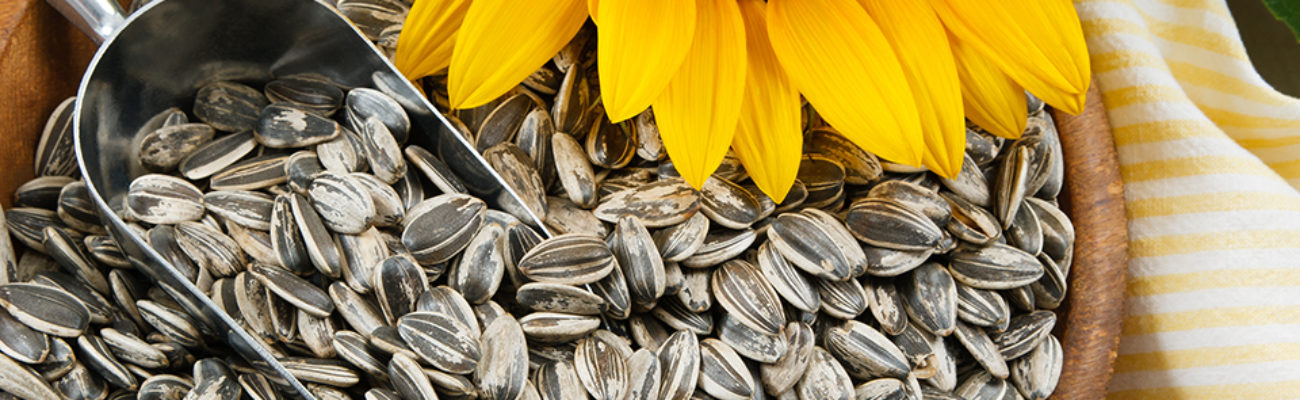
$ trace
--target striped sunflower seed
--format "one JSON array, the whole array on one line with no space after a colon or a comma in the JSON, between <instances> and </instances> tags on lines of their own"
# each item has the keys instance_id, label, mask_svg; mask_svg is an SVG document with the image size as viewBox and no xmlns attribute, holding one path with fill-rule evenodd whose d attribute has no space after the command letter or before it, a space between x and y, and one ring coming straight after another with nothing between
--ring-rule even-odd
<instances>
[{"instance_id":1,"label":"striped sunflower seed","mask_svg":"<svg viewBox=\"0 0 1300 400\"><path fill-rule=\"evenodd\" d=\"M43 333L36 331L15 319L6 311L0 308L0 352L23 364L37 364L45 362L51 351L50 338Z\"/></svg>"},{"instance_id":2,"label":"striped sunflower seed","mask_svg":"<svg viewBox=\"0 0 1300 400\"><path fill-rule=\"evenodd\" d=\"M250 265L248 270L252 277L260 281L272 292L302 310L319 318L324 318L333 313L335 306L329 295L317 286L282 268L254 263Z\"/></svg>"},{"instance_id":3,"label":"striped sunflower seed","mask_svg":"<svg viewBox=\"0 0 1300 400\"><path fill-rule=\"evenodd\" d=\"M1049 336L1056 323L1056 316L1053 312L1040 310L1025 314L1020 314L1012 317L1008 328L1004 331L994 334L991 338L1006 359L1011 360L1016 359L1032 351L1044 340Z\"/></svg>"},{"instance_id":4,"label":"striped sunflower seed","mask_svg":"<svg viewBox=\"0 0 1300 400\"><path fill-rule=\"evenodd\" d=\"M85 305L75 297L62 290L31 283L8 283L0 286L0 304L13 318L39 332L66 338L76 337L84 333L90 322L90 314Z\"/></svg>"},{"instance_id":5,"label":"striped sunflower seed","mask_svg":"<svg viewBox=\"0 0 1300 400\"><path fill-rule=\"evenodd\" d=\"M584 208L590 208L596 206L597 196L597 185L592 167L582 146L571 136L562 132L552 135L550 144L553 155L558 178L568 197L574 204Z\"/></svg>"},{"instance_id":6,"label":"striped sunflower seed","mask_svg":"<svg viewBox=\"0 0 1300 400\"><path fill-rule=\"evenodd\" d=\"M713 229L706 235L703 245L690 257L682 261L681 264L692 268L702 268L717 265L740 255L757 239L757 233L752 229L738 230L722 229Z\"/></svg>"},{"instance_id":7,"label":"striped sunflower seed","mask_svg":"<svg viewBox=\"0 0 1300 400\"><path fill-rule=\"evenodd\" d=\"M712 293L724 310L738 322L750 328L769 335L777 335L786 323L780 298L758 268L747 262L740 260L733 260L725 263L715 269L711 281Z\"/></svg>"},{"instance_id":8,"label":"striped sunflower seed","mask_svg":"<svg viewBox=\"0 0 1300 400\"><path fill-rule=\"evenodd\" d=\"M258 113L270 103L262 93L251 87L238 83L226 81L217 81L205 85L199 89L194 102L193 114L200 120L222 131L233 132L253 129L258 120Z\"/></svg>"},{"instance_id":9,"label":"striped sunflower seed","mask_svg":"<svg viewBox=\"0 0 1300 400\"><path fill-rule=\"evenodd\" d=\"M289 159L289 155L271 153L244 160L224 169L220 172L213 174L209 180L209 186L211 190L253 190L270 188L286 182L288 178L285 165Z\"/></svg>"},{"instance_id":10,"label":"striped sunflower seed","mask_svg":"<svg viewBox=\"0 0 1300 400\"><path fill-rule=\"evenodd\" d=\"M60 195L63 187L76 182L74 178L66 176L39 176L20 185L15 191L13 205L16 208L28 207L48 210L57 209Z\"/></svg>"},{"instance_id":11,"label":"striped sunflower seed","mask_svg":"<svg viewBox=\"0 0 1300 400\"><path fill-rule=\"evenodd\" d=\"M56 261L63 269L90 285L95 290L101 293L109 293L109 288L107 279L99 269L93 257L84 246L84 241L73 237L69 230L48 226L43 231L43 238L42 243L50 257Z\"/></svg>"},{"instance_id":12,"label":"striped sunflower seed","mask_svg":"<svg viewBox=\"0 0 1300 400\"><path fill-rule=\"evenodd\" d=\"M295 194L290 194L290 202L293 218L303 242L303 246L312 264L327 277L337 278L341 275L343 258L337 244L319 215L306 197Z\"/></svg>"},{"instance_id":13,"label":"striped sunflower seed","mask_svg":"<svg viewBox=\"0 0 1300 400\"><path fill-rule=\"evenodd\" d=\"M396 323L400 317L416 310L417 303L420 298L428 289L428 283L422 270L406 256L394 256L383 259L376 266L371 281L375 288L375 294L386 321L391 324Z\"/></svg>"},{"instance_id":14,"label":"striped sunflower seed","mask_svg":"<svg viewBox=\"0 0 1300 400\"><path fill-rule=\"evenodd\" d=\"M342 127L334 121L294 105L282 103L267 105L260 111L254 130L255 137L262 145L273 148L284 148L303 147L325 142L335 138L342 134Z\"/></svg>"},{"instance_id":15,"label":"striped sunflower seed","mask_svg":"<svg viewBox=\"0 0 1300 400\"><path fill-rule=\"evenodd\" d=\"M522 392L527 379L528 367L528 352L525 337L519 323L508 315L496 318L492 323L487 324L480 339L480 347L483 351L474 375L480 396L487 398L516 398Z\"/></svg>"},{"instance_id":16,"label":"striped sunflower seed","mask_svg":"<svg viewBox=\"0 0 1300 400\"><path fill-rule=\"evenodd\" d=\"M627 400L659 400L661 369L657 356L653 351L643 348L636 351L626 361L629 380Z\"/></svg>"},{"instance_id":17,"label":"striped sunflower seed","mask_svg":"<svg viewBox=\"0 0 1300 400\"><path fill-rule=\"evenodd\" d=\"M207 178L233 165L250 153L257 147L257 143L251 131L241 131L219 137L209 141L191 152L179 162L178 169L183 176L192 180L198 180Z\"/></svg>"},{"instance_id":18,"label":"striped sunflower seed","mask_svg":"<svg viewBox=\"0 0 1300 400\"><path fill-rule=\"evenodd\" d=\"M505 233L499 225L487 225L480 229L478 233L471 239L460 258L449 273L448 284L462 294L466 300L473 304L480 304L490 299L497 292L504 277L506 267L501 253L502 243Z\"/></svg>"},{"instance_id":19,"label":"striped sunflower seed","mask_svg":"<svg viewBox=\"0 0 1300 400\"><path fill-rule=\"evenodd\" d=\"M137 393L137 399L142 400L182 400L193 389L193 383L188 379L179 376L168 374L160 374L149 377L142 382Z\"/></svg>"},{"instance_id":20,"label":"striped sunflower seed","mask_svg":"<svg viewBox=\"0 0 1300 400\"><path fill-rule=\"evenodd\" d=\"M336 86L327 82L309 79L293 78L280 78L267 83L264 87L263 91L269 101L273 103L286 102L314 111L322 115L329 116L341 107L343 100L343 92Z\"/></svg>"},{"instance_id":21,"label":"striped sunflower seed","mask_svg":"<svg viewBox=\"0 0 1300 400\"><path fill-rule=\"evenodd\" d=\"M563 343L581 339L596 330L600 325L600 319L594 316L578 315L564 313L544 312L533 312L520 319L519 322L526 336L532 341L540 343Z\"/></svg>"},{"instance_id":22,"label":"striped sunflower seed","mask_svg":"<svg viewBox=\"0 0 1300 400\"><path fill-rule=\"evenodd\" d=\"M958 310L958 298L956 284L951 275L937 263L929 262L914 270L899 280L897 289L907 314L923 329L940 336L948 336L955 329Z\"/></svg>"},{"instance_id":23,"label":"striped sunflower seed","mask_svg":"<svg viewBox=\"0 0 1300 400\"><path fill-rule=\"evenodd\" d=\"M101 226L98 211L91 199L89 189L83 181L76 181L66 185L60 190L56 212L60 219L68 226L82 232L100 234L106 234L105 229Z\"/></svg>"},{"instance_id":24,"label":"striped sunflower seed","mask_svg":"<svg viewBox=\"0 0 1300 400\"><path fill-rule=\"evenodd\" d=\"M799 398L806 399L848 400L853 398L855 394L852 382L844 368L830 353L819 347L813 347L806 372L797 384L796 388Z\"/></svg>"},{"instance_id":25,"label":"striped sunflower seed","mask_svg":"<svg viewBox=\"0 0 1300 400\"><path fill-rule=\"evenodd\" d=\"M346 234L359 234L371 225L375 211L374 203L368 191L354 179L347 175L326 171L317 175L310 184L308 190L312 205L323 221L326 227L335 232Z\"/></svg>"},{"instance_id":26,"label":"striped sunflower seed","mask_svg":"<svg viewBox=\"0 0 1300 400\"><path fill-rule=\"evenodd\" d=\"M75 133L73 127L75 97L70 97L60 102L51 113L43 129L35 151L34 170L36 176L72 176L77 174L78 168L73 146Z\"/></svg>"},{"instance_id":27,"label":"striped sunflower seed","mask_svg":"<svg viewBox=\"0 0 1300 400\"><path fill-rule=\"evenodd\" d=\"M974 288L999 290L1017 288L1037 281L1044 273L1044 266L1031 255L1014 247L999 243L995 243L989 246L977 248L959 247L950 254L949 269L954 279Z\"/></svg>"},{"instance_id":28,"label":"striped sunflower seed","mask_svg":"<svg viewBox=\"0 0 1300 400\"><path fill-rule=\"evenodd\" d=\"M653 235L655 244L664 260L668 262L679 262L691 257L703 245L705 238L709 231L709 219L702 214L697 213L683 222L666 227L655 231Z\"/></svg>"},{"instance_id":29,"label":"striped sunflower seed","mask_svg":"<svg viewBox=\"0 0 1300 400\"><path fill-rule=\"evenodd\" d=\"M712 221L722 226L732 229L746 229L760 218L761 206L757 197L743 187L725 179L712 178L705 181L700 191L700 210Z\"/></svg>"},{"instance_id":30,"label":"striped sunflower seed","mask_svg":"<svg viewBox=\"0 0 1300 400\"><path fill-rule=\"evenodd\" d=\"M757 331L739 322L729 314L722 314L719 319L717 334L718 339L725 343L742 356L759 362L768 363L776 362L786 351L788 345L784 336L780 334L769 334Z\"/></svg>"},{"instance_id":31,"label":"striped sunflower seed","mask_svg":"<svg viewBox=\"0 0 1300 400\"><path fill-rule=\"evenodd\" d=\"M701 361L701 352L699 343L695 334L689 331L681 330L671 335L656 352L661 371L660 389L659 398L680 400L689 398L696 390L700 375Z\"/></svg>"},{"instance_id":32,"label":"striped sunflower seed","mask_svg":"<svg viewBox=\"0 0 1300 400\"><path fill-rule=\"evenodd\" d=\"M274 206L274 198L261 192L243 191L212 191L203 195L203 203L207 211L224 219L252 229L263 230L269 230Z\"/></svg>"},{"instance_id":33,"label":"striped sunflower seed","mask_svg":"<svg viewBox=\"0 0 1300 400\"><path fill-rule=\"evenodd\" d=\"M389 257L390 252L381 233L376 228L372 227L357 235L341 234L337 235L338 244L344 258L342 273L343 279L355 290L361 293L368 293L373 289L375 272L382 261Z\"/></svg>"},{"instance_id":34,"label":"striped sunflower seed","mask_svg":"<svg viewBox=\"0 0 1300 400\"><path fill-rule=\"evenodd\" d=\"M516 292L516 300L519 304L537 311L554 312L578 315L598 315L605 311L606 305L604 299L584 289L568 285L540 282L532 282L521 285Z\"/></svg>"},{"instance_id":35,"label":"striped sunflower seed","mask_svg":"<svg viewBox=\"0 0 1300 400\"><path fill-rule=\"evenodd\" d=\"M831 233L825 226L809 215L797 213L786 213L778 216L767 230L768 244L787 260L804 271L816 277L837 281L846 279L851 276L856 268L844 253L839 235Z\"/></svg>"},{"instance_id":36,"label":"striped sunflower seed","mask_svg":"<svg viewBox=\"0 0 1300 400\"><path fill-rule=\"evenodd\" d=\"M571 361L567 360L556 360L543 363L537 370L533 377L538 393L543 400L584 400L588 398L585 389L582 385ZM659 376L656 370L655 379ZM631 390L635 393L635 387Z\"/></svg>"},{"instance_id":37,"label":"striped sunflower seed","mask_svg":"<svg viewBox=\"0 0 1300 400\"><path fill-rule=\"evenodd\" d=\"M483 224L485 205L481 200L467 195L455 194L444 194L427 199L408 211L408 215L402 235L402 241L420 265L429 266L445 262L465 248Z\"/></svg>"},{"instance_id":38,"label":"striped sunflower seed","mask_svg":"<svg viewBox=\"0 0 1300 400\"><path fill-rule=\"evenodd\" d=\"M858 239L871 245L900 250L924 250L937 246L943 234L934 222L923 214L904 203L891 199L882 199L869 198L855 202L851 205L844 222Z\"/></svg>"},{"instance_id":39,"label":"striped sunflower seed","mask_svg":"<svg viewBox=\"0 0 1300 400\"><path fill-rule=\"evenodd\" d=\"M238 243L220 231L201 223L193 222L182 222L174 226L176 242L180 249L193 260L202 269L210 273L215 277L227 277L232 276L242 270L248 262L246 255L240 248Z\"/></svg>"},{"instance_id":40,"label":"striped sunflower seed","mask_svg":"<svg viewBox=\"0 0 1300 400\"><path fill-rule=\"evenodd\" d=\"M149 174L138 177L130 184L126 199L126 205L134 217L151 224L172 224L187 221L196 221L204 215L204 208L201 190L184 180L166 175Z\"/></svg>"},{"instance_id":41,"label":"striped sunflower seed","mask_svg":"<svg viewBox=\"0 0 1300 400\"><path fill-rule=\"evenodd\" d=\"M140 141L137 158L146 168L156 171L166 171L174 169L182 160L214 138L216 132L210 125L202 123L187 123L176 125L164 126L145 135Z\"/></svg>"},{"instance_id":42,"label":"striped sunflower seed","mask_svg":"<svg viewBox=\"0 0 1300 400\"><path fill-rule=\"evenodd\" d=\"M1009 375L1009 371L1006 360L1000 353L998 346L991 341L983 329L976 327L972 327L963 323L958 323L954 335L967 351L983 369L997 378L1004 379Z\"/></svg>"},{"instance_id":43,"label":"striped sunflower seed","mask_svg":"<svg viewBox=\"0 0 1300 400\"><path fill-rule=\"evenodd\" d=\"M623 190L602 199L594 211L596 217L606 222L615 223L623 216L631 216L639 218L647 228L660 228L681 223L696 213L700 207L700 195L683 180L662 180L630 189Z\"/></svg>"},{"instance_id":44,"label":"striped sunflower seed","mask_svg":"<svg viewBox=\"0 0 1300 400\"><path fill-rule=\"evenodd\" d=\"M417 312L402 316L397 325L400 334L414 353L427 363L445 372L459 374L467 374L474 371L481 357L481 353L478 340L472 336L472 331L456 319L434 312Z\"/></svg>"},{"instance_id":45,"label":"striped sunflower seed","mask_svg":"<svg viewBox=\"0 0 1300 400\"><path fill-rule=\"evenodd\" d=\"M830 328L826 335L825 342L829 351L840 359L848 373L859 379L868 379L872 377L891 377L905 379L911 369L900 349L884 335L870 326L858 321L850 320L841 325Z\"/></svg>"},{"instance_id":46,"label":"striped sunflower seed","mask_svg":"<svg viewBox=\"0 0 1300 400\"><path fill-rule=\"evenodd\" d=\"M759 370L763 388L769 393L785 393L790 391L803 376L812 358L815 344L815 338L812 330L807 324L796 322L790 322L782 333L787 344L786 349L779 359L772 363L765 363L760 365Z\"/></svg>"},{"instance_id":47,"label":"striped sunflower seed","mask_svg":"<svg viewBox=\"0 0 1300 400\"><path fill-rule=\"evenodd\" d=\"M80 356L79 360L90 369L112 386L128 390L136 390L139 383L138 379L115 357L110 349L99 336L89 335L77 337L77 346Z\"/></svg>"},{"instance_id":48,"label":"striped sunflower seed","mask_svg":"<svg viewBox=\"0 0 1300 400\"><path fill-rule=\"evenodd\" d=\"M701 341L699 345L701 357L699 388L715 398L722 400L737 400L750 399L754 394L754 380L741 357L727 344L717 339L709 338Z\"/></svg>"},{"instance_id":49,"label":"striped sunflower seed","mask_svg":"<svg viewBox=\"0 0 1300 400\"><path fill-rule=\"evenodd\" d=\"M616 261L614 255L604 241L596 237L580 234L565 234L545 240L534 247L523 256L517 267L522 274L530 279L546 282L575 285L593 283L610 274Z\"/></svg>"},{"instance_id":50,"label":"striped sunflower seed","mask_svg":"<svg viewBox=\"0 0 1300 400\"><path fill-rule=\"evenodd\" d=\"M1059 382L1060 373L1063 366L1063 354L1061 345L1057 339L1050 335L1027 354L1013 362L1011 372L1011 381L1019 392L1025 399L1034 400L1041 400L1046 399L1053 393Z\"/></svg>"}]
</instances>

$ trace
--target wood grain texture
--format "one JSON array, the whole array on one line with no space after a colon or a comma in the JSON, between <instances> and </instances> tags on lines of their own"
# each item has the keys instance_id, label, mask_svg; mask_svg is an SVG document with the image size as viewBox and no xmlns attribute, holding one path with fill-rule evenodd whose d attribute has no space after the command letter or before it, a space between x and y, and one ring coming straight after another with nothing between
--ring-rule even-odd
<instances>
[{"instance_id":1,"label":"wood grain texture","mask_svg":"<svg viewBox=\"0 0 1300 400\"><path fill-rule=\"evenodd\" d=\"M49 114L63 99L74 95L82 74L94 53L96 46L43 0L6 0L0 7L0 72L0 125L0 204L10 206L14 189L31 178L33 173L33 155L41 131Z\"/></svg>"},{"instance_id":2,"label":"wood grain texture","mask_svg":"<svg viewBox=\"0 0 1300 400\"><path fill-rule=\"evenodd\" d=\"M1084 113L1078 116L1055 113L1066 160L1066 188L1061 200L1075 222L1077 239L1067 302L1058 312L1060 316L1057 329L1065 349L1065 368L1054 399L1097 399L1103 397L1110 378L1117 348L1127 264L1127 233L1118 163L1104 108L1094 84ZM10 205L14 188L32 178L32 159L39 135L48 115L61 100L74 94L81 75L94 52L95 46L42 0L4 0L0 10L0 69L0 90L7 95L0 96L0 204Z\"/></svg>"},{"instance_id":3,"label":"wood grain texture","mask_svg":"<svg viewBox=\"0 0 1300 400\"><path fill-rule=\"evenodd\" d=\"M1061 379L1053 399L1100 399L1104 397L1111 377L1118 348L1128 267L1128 236L1122 184L1118 160L1110 125L1095 81L1089 91L1085 111L1077 116L1054 111L1063 148L1066 168L1065 175L1066 188L1061 200L1076 228L1076 240L1066 303L1059 309L1056 333L1061 340L1065 359Z\"/></svg>"}]
</instances>

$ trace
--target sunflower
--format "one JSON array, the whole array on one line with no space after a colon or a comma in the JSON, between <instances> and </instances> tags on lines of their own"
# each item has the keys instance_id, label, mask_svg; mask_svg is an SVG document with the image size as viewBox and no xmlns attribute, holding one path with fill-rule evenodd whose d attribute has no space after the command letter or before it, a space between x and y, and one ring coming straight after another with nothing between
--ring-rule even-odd
<instances>
[{"instance_id":1,"label":"sunflower","mask_svg":"<svg viewBox=\"0 0 1300 400\"><path fill-rule=\"evenodd\" d=\"M663 143L680 174L698 189L732 147L756 185L779 203L797 176L801 145L801 95L830 126L860 147L894 163L924 167L944 177L954 177L962 168L966 118L997 136L1017 138L1026 125L1026 90L1059 110L1078 114L1090 81L1089 63L1080 25L1070 0L517 0L417 0L408 16L393 60L409 80L446 72L449 104L456 109L477 107L509 91L559 52L589 19L596 25L597 59L601 98L608 118L617 124L652 107Z\"/></svg>"}]
</instances>

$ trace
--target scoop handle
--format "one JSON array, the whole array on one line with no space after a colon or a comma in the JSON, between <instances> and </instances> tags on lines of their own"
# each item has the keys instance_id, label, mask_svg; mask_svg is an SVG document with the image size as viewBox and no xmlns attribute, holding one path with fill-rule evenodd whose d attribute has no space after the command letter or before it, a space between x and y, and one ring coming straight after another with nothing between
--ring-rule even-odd
<instances>
[{"instance_id":1,"label":"scoop handle","mask_svg":"<svg viewBox=\"0 0 1300 400\"><path fill-rule=\"evenodd\" d=\"M47 0L47 2L61 13L66 18L80 30L98 44L102 44L106 39L115 33L124 24L126 15L116 0Z\"/></svg>"}]
</instances>

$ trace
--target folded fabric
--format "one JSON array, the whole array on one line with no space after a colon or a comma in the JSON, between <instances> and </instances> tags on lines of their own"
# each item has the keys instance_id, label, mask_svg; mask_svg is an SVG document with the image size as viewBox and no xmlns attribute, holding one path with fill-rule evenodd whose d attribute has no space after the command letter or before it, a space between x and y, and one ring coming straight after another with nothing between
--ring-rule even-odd
<instances>
[{"instance_id":1,"label":"folded fabric","mask_svg":"<svg viewBox=\"0 0 1300 400\"><path fill-rule=\"evenodd\" d=\"M1112 123L1121 166L1129 224L1131 262L1122 335L1109 397L1113 399L1255 399L1300 397L1300 192L1300 100L1276 92L1256 73L1245 51L1234 22L1224 0L1076 0L1088 44L1093 72Z\"/></svg>"}]
</instances>

